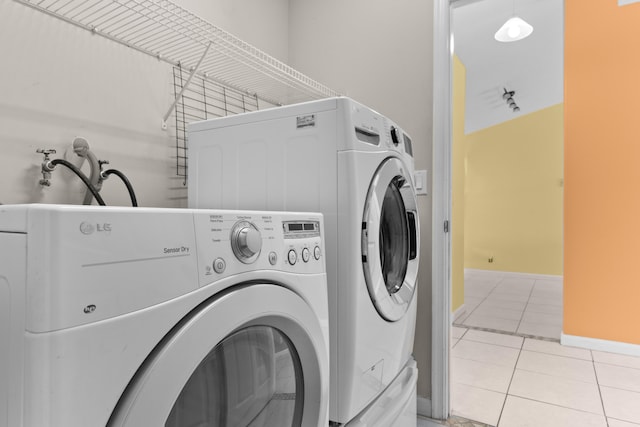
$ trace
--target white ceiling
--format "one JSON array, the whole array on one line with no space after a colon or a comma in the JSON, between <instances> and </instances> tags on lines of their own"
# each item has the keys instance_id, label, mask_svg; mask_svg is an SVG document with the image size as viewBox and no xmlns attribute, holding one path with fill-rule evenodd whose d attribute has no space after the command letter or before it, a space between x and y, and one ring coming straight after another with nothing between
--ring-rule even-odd
<instances>
[{"instance_id":1,"label":"white ceiling","mask_svg":"<svg viewBox=\"0 0 640 427\"><path fill-rule=\"evenodd\" d=\"M563 102L563 82L564 0L479 0L470 2L461 2L462 6L454 7L452 24L455 53L466 67L466 94L465 133L470 133ZM506 20L514 15L514 13L535 27L532 35L518 42L504 43L494 40L494 34ZM519 112L513 112L502 98L504 89L516 91L514 99L520 108Z\"/></svg>"}]
</instances>

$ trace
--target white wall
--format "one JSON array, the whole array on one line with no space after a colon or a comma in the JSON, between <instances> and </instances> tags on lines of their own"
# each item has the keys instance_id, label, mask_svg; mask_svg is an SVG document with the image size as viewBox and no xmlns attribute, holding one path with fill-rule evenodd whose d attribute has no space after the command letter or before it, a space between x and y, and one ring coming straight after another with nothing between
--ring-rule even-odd
<instances>
[{"instance_id":1,"label":"white wall","mask_svg":"<svg viewBox=\"0 0 640 427\"><path fill-rule=\"evenodd\" d=\"M0 203L82 203L84 189L80 181L60 167L54 171L51 188L39 187L41 155L35 153L36 148L55 148L61 158L75 136L87 137L93 151L129 177L136 190L140 206L186 207L186 193L182 178L175 176L175 149L173 132L160 129L161 118L172 102L172 73L169 65L41 13L14 1L2 1L0 5L0 51L3 57L0 72L0 168ZM182 0L179 4L327 85L368 105L396 121L413 136L417 169L431 169L432 105L432 3L418 0L381 1L343 0L218 0L212 1ZM418 325L414 352L420 368L419 395L430 397L431 246L431 197L420 197L421 249ZM129 205L128 194L116 177L105 182L102 194L108 204Z\"/></svg>"},{"instance_id":2,"label":"white wall","mask_svg":"<svg viewBox=\"0 0 640 427\"><path fill-rule=\"evenodd\" d=\"M0 5L0 51L3 57L0 72L0 161L0 203L82 203L84 192L83 184L61 166L53 172L51 188L39 186L41 155L35 153L36 148L54 148L59 152L53 157L62 157L76 135L87 138L93 152L101 159L110 160L110 166L125 172L134 186L141 206L186 207L186 192L182 178L176 176L174 132L161 130L161 119L173 101L172 68L167 64L47 15L14 1L2 1ZM186 8L199 6L202 10L193 10L207 20L222 27L271 54L286 60L288 37L287 24L288 0L220 0L204 2L183 0ZM129 205L128 193L116 177L105 182L102 194L108 205ZM82 169L88 173L87 165Z\"/></svg>"},{"instance_id":3,"label":"white wall","mask_svg":"<svg viewBox=\"0 0 640 427\"><path fill-rule=\"evenodd\" d=\"M373 108L394 120L411 135L414 142L417 169L430 169L431 160L432 127L433 3L417 0L400 0L392 2L381 0L328 0L322 1L296 0L290 2L290 42L289 59L290 65L313 78ZM423 397L430 398L431 325L431 199L422 195L419 199L421 235L421 259L419 277L418 321L414 351L419 366L418 394Z\"/></svg>"},{"instance_id":4,"label":"white wall","mask_svg":"<svg viewBox=\"0 0 640 427\"><path fill-rule=\"evenodd\" d=\"M288 63L288 22L289 0L172 0L186 9L202 17L208 17L208 21L262 50L284 63Z\"/></svg>"}]
</instances>

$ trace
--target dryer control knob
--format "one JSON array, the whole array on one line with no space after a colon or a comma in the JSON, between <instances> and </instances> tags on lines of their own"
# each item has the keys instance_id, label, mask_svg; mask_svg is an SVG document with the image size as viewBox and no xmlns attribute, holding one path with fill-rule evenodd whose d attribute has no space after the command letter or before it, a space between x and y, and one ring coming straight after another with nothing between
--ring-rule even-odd
<instances>
[{"instance_id":1,"label":"dryer control knob","mask_svg":"<svg viewBox=\"0 0 640 427\"><path fill-rule=\"evenodd\" d=\"M390 130L392 141L392 142L394 146L398 146L399 142L400 142L399 131L395 126L392 126Z\"/></svg>"},{"instance_id":2,"label":"dryer control knob","mask_svg":"<svg viewBox=\"0 0 640 427\"><path fill-rule=\"evenodd\" d=\"M235 224L231 232L231 243L232 249L236 257L243 263L252 263L258 256L262 247L262 237L255 225L247 221L241 221Z\"/></svg>"}]
</instances>

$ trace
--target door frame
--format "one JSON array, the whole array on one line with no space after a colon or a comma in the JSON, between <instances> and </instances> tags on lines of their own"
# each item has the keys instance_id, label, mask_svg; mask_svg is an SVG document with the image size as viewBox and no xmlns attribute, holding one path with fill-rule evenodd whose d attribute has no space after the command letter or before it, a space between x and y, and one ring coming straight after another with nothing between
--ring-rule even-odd
<instances>
[{"instance_id":1,"label":"door frame","mask_svg":"<svg viewBox=\"0 0 640 427\"><path fill-rule=\"evenodd\" d=\"M434 0L434 35L433 46L434 64L433 87L433 177L432 262L432 345L431 414L432 418L445 419L450 415L450 337L452 320L451 315L451 243L450 222L452 206L451 192L452 146L452 79L453 35L451 26L453 9L483 0ZM445 232L445 220L449 226Z\"/></svg>"},{"instance_id":2,"label":"door frame","mask_svg":"<svg viewBox=\"0 0 640 427\"><path fill-rule=\"evenodd\" d=\"M451 0L434 0L434 34L433 47L434 63L433 86L433 144L432 148L433 162L433 177L432 258L432 329L431 392L431 417L435 419L447 419L450 414L449 356L451 324L450 314L451 300L450 278L451 274L451 249L449 227L451 215L451 138L452 128L451 105L452 87L451 68L451 32L450 28Z\"/></svg>"}]
</instances>

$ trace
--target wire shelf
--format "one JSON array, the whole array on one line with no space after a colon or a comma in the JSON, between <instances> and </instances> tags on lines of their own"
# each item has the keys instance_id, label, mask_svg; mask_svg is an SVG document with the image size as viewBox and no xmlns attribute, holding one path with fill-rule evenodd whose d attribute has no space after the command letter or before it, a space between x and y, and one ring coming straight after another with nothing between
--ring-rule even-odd
<instances>
[{"instance_id":1,"label":"wire shelf","mask_svg":"<svg viewBox=\"0 0 640 427\"><path fill-rule=\"evenodd\" d=\"M187 184L188 143L187 126L190 122L259 110L259 97L251 96L200 77L196 77L187 88L188 76L178 65L173 68L173 76L174 94L179 98L175 106L176 166L176 175L184 178L183 185Z\"/></svg>"},{"instance_id":2,"label":"wire shelf","mask_svg":"<svg viewBox=\"0 0 640 427\"><path fill-rule=\"evenodd\" d=\"M265 100L274 105L282 105L334 96L338 93L258 49L168 0L15 0L24 4L122 44L188 70L197 68L197 73L242 92Z\"/></svg>"}]
</instances>

